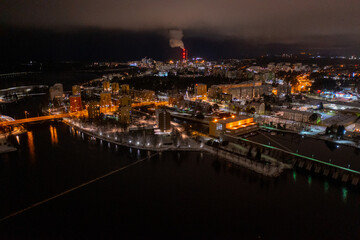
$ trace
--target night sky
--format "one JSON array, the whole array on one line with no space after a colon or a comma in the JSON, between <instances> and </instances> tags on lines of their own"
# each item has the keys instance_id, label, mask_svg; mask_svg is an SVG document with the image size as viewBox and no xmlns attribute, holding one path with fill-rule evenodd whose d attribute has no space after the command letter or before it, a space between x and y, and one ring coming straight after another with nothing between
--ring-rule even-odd
<instances>
[{"instance_id":1,"label":"night sky","mask_svg":"<svg viewBox=\"0 0 360 240\"><path fill-rule=\"evenodd\" d=\"M353 54L360 55L360 19L358 15L360 8L360 0L316 0L275 0L271 1L255 0L236 1L232 0L186 0L182 1L164 0L105 0L101 1L89 0L39 0L35 1L23 0L0 0L0 57L0 61L55 60L116 60L123 61L137 59L146 56L161 60L166 60L180 55L181 49L170 49L168 35L169 29L182 29L184 34L183 40L190 56L202 56L208 59L247 57L273 53L308 51L330 54L347 55Z\"/></svg>"}]
</instances>

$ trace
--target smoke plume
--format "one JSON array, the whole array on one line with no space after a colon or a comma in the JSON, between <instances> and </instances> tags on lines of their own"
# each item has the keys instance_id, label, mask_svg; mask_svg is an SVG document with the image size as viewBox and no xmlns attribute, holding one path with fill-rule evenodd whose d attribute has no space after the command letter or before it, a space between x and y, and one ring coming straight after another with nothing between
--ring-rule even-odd
<instances>
[{"instance_id":1,"label":"smoke plume","mask_svg":"<svg viewBox=\"0 0 360 240\"><path fill-rule=\"evenodd\" d=\"M183 35L183 31L182 30L178 30L174 29L169 31L169 43L172 48L179 47L182 49L184 49L184 44L182 40Z\"/></svg>"}]
</instances>

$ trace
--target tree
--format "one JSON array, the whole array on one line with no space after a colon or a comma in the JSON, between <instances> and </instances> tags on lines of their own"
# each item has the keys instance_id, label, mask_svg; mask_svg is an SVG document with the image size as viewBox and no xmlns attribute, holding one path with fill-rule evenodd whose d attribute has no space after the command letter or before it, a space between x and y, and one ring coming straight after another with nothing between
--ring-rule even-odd
<instances>
[{"instance_id":1,"label":"tree","mask_svg":"<svg viewBox=\"0 0 360 240\"><path fill-rule=\"evenodd\" d=\"M309 120L310 122L314 122L313 123L318 121L319 117L317 113L312 113L314 114L310 115Z\"/></svg>"},{"instance_id":2,"label":"tree","mask_svg":"<svg viewBox=\"0 0 360 240\"><path fill-rule=\"evenodd\" d=\"M343 125L339 125L337 129L337 131L336 135L340 138L342 138L344 136L345 132L345 127Z\"/></svg>"},{"instance_id":3,"label":"tree","mask_svg":"<svg viewBox=\"0 0 360 240\"><path fill-rule=\"evenodd\" d=\"M257 149L255 157L256 160L259 161L261 160L261 153L260 149Z\"/></svg>"},{"instance_id":4,"label":"tree","mask_svg":"<svg viewBox=\"0 0 360 240\"><path fill-rule=\"evenodd\" d=\"M248 154L247 152L247 157L248 159L252 159L252 148L253 150L252 145L249 149Z\"/></svg>"},{"instance_id":5,"label":"tree","mask_svg":"<svg viewBox=\"0 0 360 240\"><path fill-rule=\"evenodd\" d=\"M250 114L254 114L256 110L255 109L255 108L248 105L245 110L246 113Z\"/></svg>"},{"instance_id":6,"label":"tree","mask_svg":"<svg viewBox=\"0 0 360 240\"><path fill-rule=\"evenodd\" d=\"M271 99L270 96L266 95L267 94L262 94L262 96L264 100L265 104L266 103L270 102Z\"/></svg>"},{"instance_id":7,"label":"tree","mask_svg":"<svg viewBox=\"0 0 360 240\"><path fill-rule=\"evenodd\" d=\"M196 118L200 119L204 119L205 117L202 112L200 112L196 114Z\"/></svg>"},{"instance_id":8,"label":"tree","mask_svg":"<svg viewBox=\"0 0 360 240\"><path fill-rule=\"evenodd\" d=\"M322 110L321 111L324 109L323 104L321 101L318 105L318 110Z\"/></svg>"},{"instance_id":9,"label":"tree","mask_svg":"<svg viewBox=\"0 0 360 240\"><path fill-rule=\"evenodd\" d=\"M288 93L285 97L285 101L288 102L292 102L292 99L290 95Z\"/></svg>"},{"instance_id":10,"label":"tree","mask_svg":"<svg viewBox=\"0 0 360 240\"><path fill-rule=\"evenodd\" d=\"M326 135L327 135L331 134L331 129L328 125L328 127L326 127L325 134Z\"/></svg>"}]
</instances>

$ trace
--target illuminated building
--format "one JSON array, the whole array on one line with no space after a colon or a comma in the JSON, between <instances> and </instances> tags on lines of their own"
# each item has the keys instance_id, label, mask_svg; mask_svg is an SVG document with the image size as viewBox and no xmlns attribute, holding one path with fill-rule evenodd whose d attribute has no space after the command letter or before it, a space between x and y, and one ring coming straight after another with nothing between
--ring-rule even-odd
<instances>
[{"instance_id":1,"label":"illuminated building","mask_svg":"<svg viewBox=\"0 0 360 240\"><path fill-rule=\"evenodd\" d=\"M133 90L132 93L133 98L138 99L142 99L144 101L149 101L154 100L155 96L155 92L151 90Z\"/></svg>"},{"instance_id":2,"label":"illuminated building","mask_svg":"<svg viewBox=\"0 0 360 240\"><path fill-rule=\"evenodd\" d=\"M178 106L179 106L182 101L184 100L184 96L180 94L176 95L174 95L168 98L168 101L169 105Z\"/></svg>"},{"instance_id":3,"label":"illuminated building","mask_svg":"<svg viewBox=\"0 0 360 240\"><path fill-rule=\"evenodd\" d=\"M312 112L308 112L295 110L289 109L282 109L283 114L283 118L290 120L296 121L299 122L311 122L310 120L310 116L314 113Z\"/></svg>"},{"instance_id":4,"label":"illuminated building","mask_svg":"<svg viewBox=\"0 0 360 240\"><path fill-rule=\"evenodd\" d=\"M124 94L129 94L129 89L130 91L129 84L122 84L121 87L121 92Z\"/></svg>"},{"instance_id":5,"label":"illuminated building","mask_svg":"<svg viewBox=\"0 0 360 240\"><path fill-rule=\"evenodd\" d=\"M267 93L268 91L269 86L267 85L263 85L262 82L256 81L252 81L250 82L246 82L241 84L237 84L230 87L224 89L224 93L226 91L227 93L232 95L233 98L240 99L247 99L260 98L262 94Z\"/></svg>"},{"instance_id":6,"label":"illuminated building","mask_svg":"<svg viewBox=\"0 0 360 240\"><path fill-rule=\"evenodd\" d=\"M205 84L196 84L195 87L195 95L200 96L205 96L207 93L207 85Z\"/></svg>"},{"instance_id":7,"label":"illuminated building","mask_svg":"<svg viewBox=\"0 0 360 240\"><path fill-rule=\"evenodd\" d=\"M131 113L131 107L129 106L121 106L123 107L119 107L117 114L118 115L118 119L120 123L126 124L130 123L131 117L130 119Z\"/></svg>"},{"instance_id":8,"label":"illuminated building","mask_svg":"<svg viewBox=\"0 0 360 240\"><path fill-rule=\"evenodd\" d=\"M213 88L218 88L221 93L227 93L231 94L231 92L229 92L229 89L240 88L251 88L258 87L262 86L262 82L258 81L249 81L238 84L228 84L214 85L210 87Z\"/></svg>"},{"instance_id":9,"label":"illuminated building","mask_svg":"<svg viewBox=\"0 0 360 240\"><path fill-rule=\"evenodd\" d=\"M223 133L233 135L239 135L248 133L254 131L258 129L258 125L254 121L252 117L244 116L235 116L233 115L232 117L220 119L216 119L212 120L209 124L209 135L213 136L214 137L219 137L221 133Z\"/></svg>"},{"instance_id":10,"label":"illuminated building","mask_svg":"<svg viewBox=\"0 0 360 240\"><path fill-rule=\"evenodd\" d=\"M100 106L103 108L110 108L112 104L111 94L107 92L104 92L100 94Z\"/></svg>"},{"instance_id":11,"label":"illuminated building","mask_svg":"<svg viewBox=\"0 0 360 240\"><path fill-rule=\"evenodd\" d=\"M161 131L163 132L168 131L171 129L171 123L170 125L171 116L169 112L163 109L158 109L157 112L157 123L160 130Z\"/></svg>"},{"instance_id":12,"label":"illuminated building","mask_svg":"<svg viewBox=\"0 0 360 240\"><path fill-rule=\"evenodd\" d=\"M114 94L120 93L119 92L120 89L119 88L119 83L115 82L114 81L111 85L111 89Z\"/></svg>"},{"instance_id":13,"label":"illuminated building","mask_svg":"<svg viewBox=\"0 0 360 240\"><path fill-rule=\"evenodd\" d=\"M212 99L218 99L220 98L220 94L222 94L223 93L221 88L220 88L216 85L211 86L208 90L208 97Z\"/></svg>"},{"instance_id":14,"label":"illuminated building","mask_svg":"<svg viewBox=\"0 0 360 240\"><path fill-rule=\"evenodd\" d=\"M119 103L119 107L124 106L130 106L131 104L131 98L128 96L122 96L121 98L120 96Z\"/></svg>"},{"instance_id":15,"label":"illuminated building","mask_svg":"<svg viewBox=\"0 0 360 240\"><path fill-rule=\"evenodd\" d=\"M253 102L249 104L250 108L254 108L256 113L260 115L266 114L265 113L265 103L264 103Z\"/></svg>"},{"instance_id":16,"label":"illuminated building","mask_svg":"<svg viewBox=\"0 0 360 240\"><path fill-rule=\"evenodd\" d=\"M57 98L62 99L64 94L63 93L63 85L60 83L55 83L57 84L53 84L55 85L49 88L49 90L50 100L52 101Z\"/></svg>"},{"instance_id":17,"label":"illuminated building","mask_svg":"<svg viewBox=\"0 0 360 240\"><path fill-rule=\"evenodd\" d=\"M272 89L272 95L273 93L276 97L278 94L278 90L275 88Z\"/></svg>"},{"instance_id":18,"label":"illuminated building","mask_svg":"<svg viewBox=\"0 0 360 240\"><path fill-rule=\"evenodd\" d=\"M89 119L95 119L99 117L100 117L100 106L99 102L98 102L92 101L94 102L90 102L87 110L88 111L88 115Z\"/></svg>"},{"instance_id":19,"label":"illuminated building","mask_svg":"<svg viewBox=\"0 0 360 240\"><path fill-rule=\"evenodd\" d=\"M82 110L82 106L81 97L79 96L71 96L69 97L70 105L70 112L75 112L80 111Z\"/></svg>"},{"instance_id":20,"label":"illuminated building","mask_svg":"<svg viewBox=\"0 0 360 240\"><path fill-rule=\"evenodd\" d=\"M221 93L220 96L220 100L227 103L231 102L232 98L232 95L231 94Z\"/></svg>"},{"instance_id":21,"label":"illuminated building","mask_svg":"<svg viewBox=\"0 0 360 240\"><path fill-rule=\"evenodd\" d=\"M296 84L293 84L291 89L291 93L295 93L308 92L310 91L310 87L312 86L312 83L308 77L308 75L299 75L296 77L297 81Z\"/></svg>"},{"instance_id":22,"label":"illuminated building","mask_svg":"<svg viewBox=\"0 0 360 240\"><path fill-rule=\"evenodd\" d=\"M219 100L225 101L225 99L223 100L221 94L229 94L233 97L231 98L242 99L247 99L260 98L262 94L268 94L271 90L269 85L264 84L260 81L249 81L238 84L230 84L216 85L212 85L209 89L208 93L208 97L215 100Z\"/></svg>"},{"instance_id":23,"label":"illuminated building","mask_svg":"<svg viewBox=\"0 0 360 240\"><path fill-rule=\"evenodd\" d=\"M72 93L75 97L76 96L81 94L81 90L79 85L76 85L72 86Z\"/></svg>"},{"instance_id":24,"label":"illuminated building","mask_svg":"<svg viewBox=\"0 0 360 240\"><path fill-rule=\"evenodd\" d=\"M359 133L360 133L360 120L359 120L355 122L354 125L354 132Z\"/></svg>"},{"instance_id":25,"label":"illuminated building","mask_svg":"<svg viewBox=\"0 0 360 240\"><path fill-rule=\"evenodd\" d=\"M103 84L103 90L106 91L110 91L110 82L108 81L104 81Z\"/></svg>"}]
</instances>

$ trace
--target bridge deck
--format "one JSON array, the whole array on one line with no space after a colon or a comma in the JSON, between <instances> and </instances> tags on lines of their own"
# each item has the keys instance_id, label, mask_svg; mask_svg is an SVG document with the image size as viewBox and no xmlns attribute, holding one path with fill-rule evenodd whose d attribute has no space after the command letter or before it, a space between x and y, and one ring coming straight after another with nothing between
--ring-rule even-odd
<instances>
[{"instance_id":1,"label":"bridge deck","mask_svg":"<svg viewBox=\"0 0 360 240\"><path fill-rule=\"evenodd\" d=\"M27 118L23 119L18 119L14 121L6 121L0 122L0 127L10 126L15 125L21 124L34 122L47 120L58 119L74 116L82 115L85 114L85 116L87 112L88 111L85 110L81 111L72 113L68 113L52 115L36 117ZM133 107L137 107L155 104L156 106L165 105L169 102L165 102L167 101L159 102L150 101L148 102L133 103L131 106Z\"/></svg>"},{"instance_id":2,"label":"bridge deck","mask_svg":"<svg viewBox=\"0 0 360 240\"><path fill-rule=\"evenodd\" d=\"M14 121L6 121L0 122L0 127L10 126L15 125L21 124L34 122L47 120L58 119L68 117L69 117L73 114L67 113L63 114L61 114L45 116L35 117L22 119L18 119Z\"/></svg>"}]
</instances>

